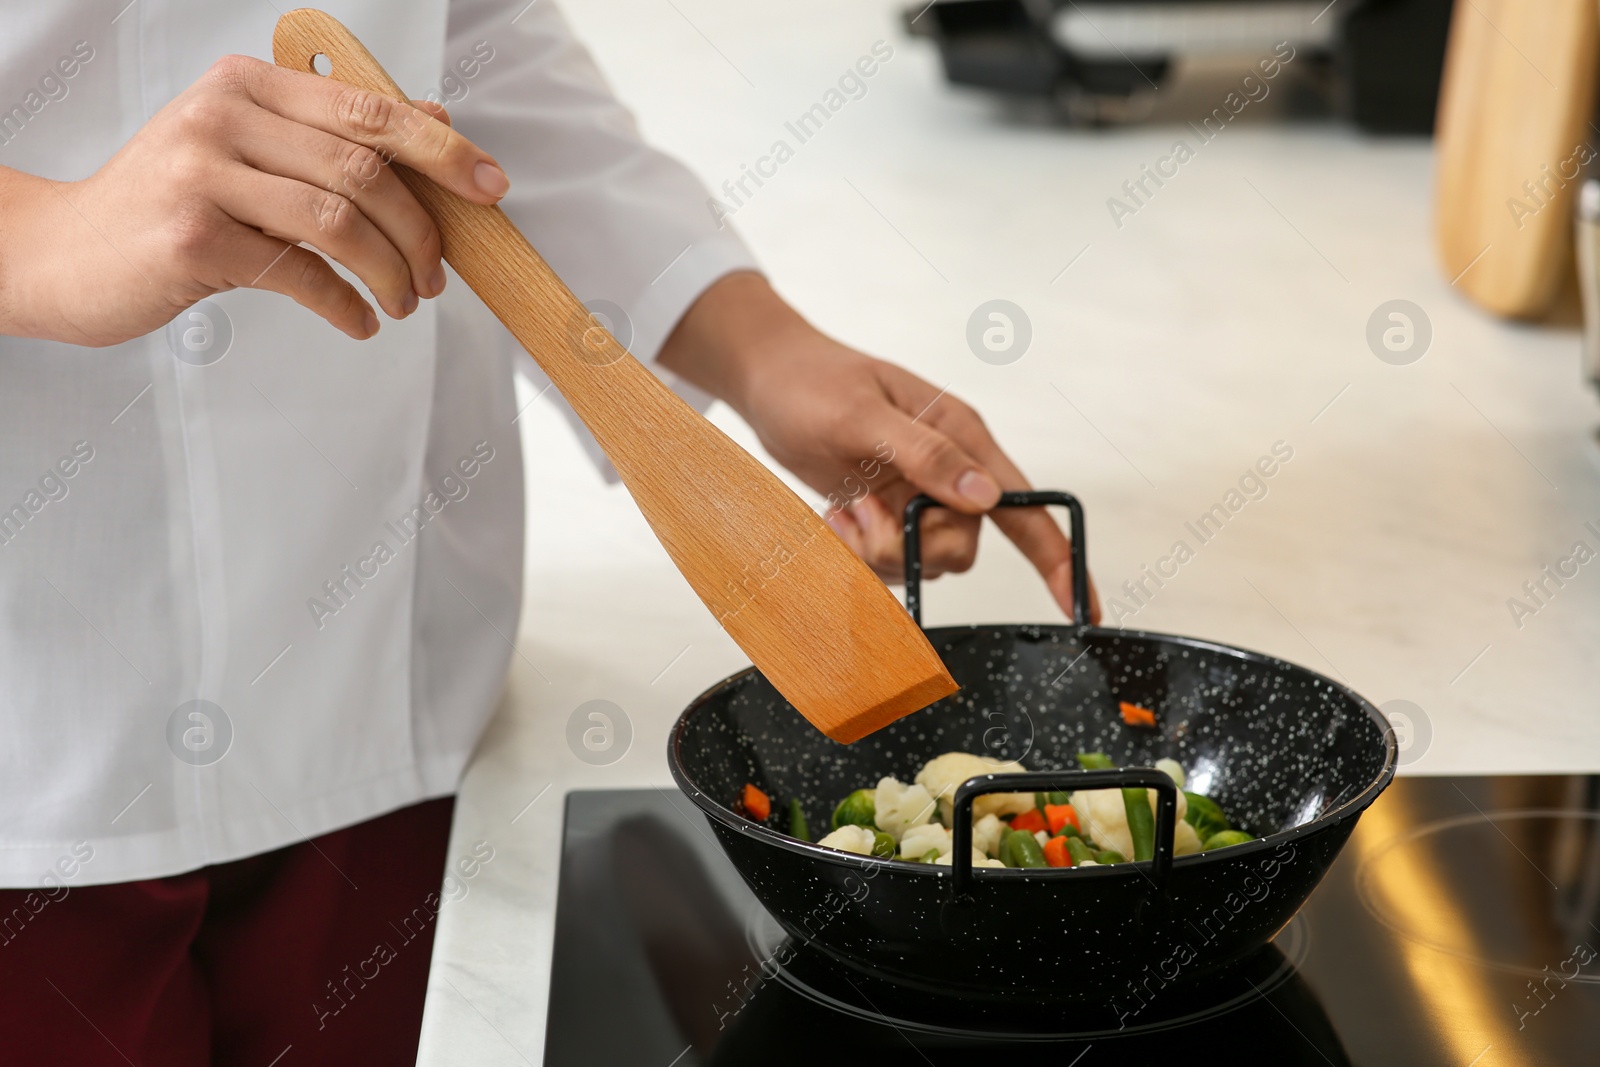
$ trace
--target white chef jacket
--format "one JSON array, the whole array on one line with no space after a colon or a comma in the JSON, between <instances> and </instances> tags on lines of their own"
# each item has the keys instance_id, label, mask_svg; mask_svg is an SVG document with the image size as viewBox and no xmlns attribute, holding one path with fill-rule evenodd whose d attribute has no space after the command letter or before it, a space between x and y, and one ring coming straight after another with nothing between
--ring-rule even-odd
<instances>
[{"instance_id":1,"label":"white chef jacket","mask_svg":"<svg viewBox=\"0 0 1600 1067\"><path fill-rule=\"evenodd\" d=\"M524 502L512 383L516 344L457 277L443 296L365 342L353 341L282 296L247 289L218 295L208 315L105 350L0 336L0 886L107 883L166 875L271 850L454 790L501 689L520 610ZM415 98L431 91L450 106L455 125L496 157L512 181L504 208L582 301L608 300L630 319L634 354L650 359L690 302L721 274L754 266L746 248L707 211L707 193L683 167L648 147L550 0L323 0ZM65 181L89 176L155 112L228 52L270 58L275 8L242 0L57 0L5 3L0 48L0 165ZM214 342L231 331L227 353L214 363L174 354Z\"/></svg>"}]
</instances>

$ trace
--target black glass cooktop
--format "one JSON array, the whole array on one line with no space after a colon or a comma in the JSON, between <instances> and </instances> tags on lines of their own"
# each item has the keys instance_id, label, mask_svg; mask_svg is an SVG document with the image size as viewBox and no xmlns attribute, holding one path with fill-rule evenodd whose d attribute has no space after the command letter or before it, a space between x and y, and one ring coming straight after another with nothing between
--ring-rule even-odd
<instances>
[{"instance_id":1,"label":"black glass cooktop","mask_svg":"<svg viewBox=\"0 0 1600 1067\"><path fill-rule=\"evenodd\" d=\"M848 974L784 934L751 896L716 844L702 815L674 788L574 792L567 797L545 1056L547 1067L836 1064L908 1065L986 1063L1006 1051L1064 1067L1154 1063L1488 1067L1600 1063L1600 776L1400 778L1367 813L1333 868L1296 918L1256 957L1191 989L1175 987L1134 1010L1109 1012L1120 1024L1081 1026L1034 1003L981 1007Z\"/></svg>"}]
</instances>

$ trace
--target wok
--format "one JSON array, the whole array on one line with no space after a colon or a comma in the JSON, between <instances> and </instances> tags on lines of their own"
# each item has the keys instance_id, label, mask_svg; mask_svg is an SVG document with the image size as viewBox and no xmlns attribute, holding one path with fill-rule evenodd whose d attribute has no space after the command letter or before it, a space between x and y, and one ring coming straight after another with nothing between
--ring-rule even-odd
<instances>
[{"instance_id":1,"label":"wok","mask_svg":"<svg viewBox=\"0 0 1600 1067\"><path fill-rule=\"evenodd\" d=\"M1071 512L1075 615L1070 625L980 624L925 631L962 690L848 746L833 742L806 723L752 667L702 693L680 716L669 738L669 766L678 785L706 816L720 845L758 899L793 937L851 971L937 994L975 998L1114 1003L1119 1014L1136 1012L1169 985L1191 983L1247 957L1281 930L1323 877L1364 811L1392 779L1396 763L1395 735L1377 708L1344 685L1284 660L1197 639L1088 625L1086 541L1081 504L1066 492L1005 493L999 507L1063 505ZM972 797L986 792L1143 785L1159 788L1154 860L1086 868L972 869L967 845ZM958 750L1020 760L1030 773L972 778L957 791L955 860L950 867L851 855L789 837L784 812L795 798L819 837L840 798L889 774L908 782L928 758ZM1256 841L1173 859L1174 788L1151 764L1166 755L1189 770L1188 789L1211 796ZM919 515L936 502L920 496L906 508L907 604L920 623ZM774 817L761 824L735 810L734 802L748 781L772 797ZM1124 699L1156 712L1155 729L1130 729L1117 711ZM1104 751L1123 771L1074 771L1079 751Z\"/></svg>"}]
</instances>

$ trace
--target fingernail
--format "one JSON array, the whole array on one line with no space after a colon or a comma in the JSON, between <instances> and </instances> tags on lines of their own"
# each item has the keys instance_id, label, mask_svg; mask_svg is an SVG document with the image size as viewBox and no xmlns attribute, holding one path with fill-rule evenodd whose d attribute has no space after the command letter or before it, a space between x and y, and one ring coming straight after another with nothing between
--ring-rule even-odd
<instances>
[{"instance_id":1,"label":"fingernail","mask_svg":"<svg viewBox=\"0 0 1600 1067\"><path fill-rule=\"evenodd\" d=\"M509 180L503 171L497 165L485 161L477 164L475 168L474 177L475 183L481 191L490 196L503 197L509 188Z\"/></svg>"},{"instance_id":2,"label":"fingernail","mask_svg":"<svg viewBox=\"0 0 1600 1067\"><path fill-rule=\"evenodd\" d=\"M826 517L826 522L835 533L842 537L846 534L849 528L849 522L838 512L831 512Z\"/></svg>"},{"instance_id":3,"label":"fingernail","mask_svg":"<svg viewBox=\"0 0 1600 1067\"><path fill-rule=\"evenodd\" d=\"M370 338L378 332L380 325L379 319L375 313L370 309L365 312L364 324L366 331L366 336Z\"/></svg>"},{"instance_id":4,"label":"fingernail","mask_svg":"<svg viewBox=\"0 0 1600 1067\"><path fill-rule=\"evenodd\" d=\"M985 509L993 507L999 500L1001 491L992 479L981 470L969 470L958 479L955 487L958 494L974 504Z\"/></svg>"},{"instance_id":5,"label":"fingernail","mask_svg":"<svg viewBox=\"0 0 1600 1067\"><path fill-rule=\"evenodd\" d=\"M419 304L419 297L415 291L408 291L405 296L402 303L402 317L406 317L410 315L415 311Z\"/></svg>"},{"instance_id":6,"label":"fingernail","mask_svg":"<svg viewBox=\"0 0 1600 1067\"><path fill-rule=\"evenodd\" d=\"M442 262L429 277L427 283L430 296L436 296L443 292L446 285L446 273Z\"/></svg>"}]
</instances>

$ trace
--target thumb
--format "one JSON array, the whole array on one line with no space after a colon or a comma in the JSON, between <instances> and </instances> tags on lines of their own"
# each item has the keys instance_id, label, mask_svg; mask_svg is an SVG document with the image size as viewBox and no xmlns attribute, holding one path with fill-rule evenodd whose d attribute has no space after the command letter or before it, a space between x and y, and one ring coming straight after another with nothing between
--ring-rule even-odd
<instances>
[{"instance_id":1,"label":"thumb","mask_svg":"<svg viewBox=\"0 0 1600 1067\"><path fill-rule=\"evenodd\" d=\"M900 422L889 430L887 439L893 451L893 463L908 482L937 499L941 504L966 514L981 514L994 507L1001 495L1000 485L991 473L956 442L934 427L912 420L902 414Z\"/></svg>"}]
</instances>

